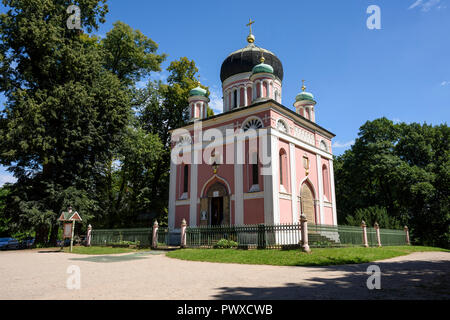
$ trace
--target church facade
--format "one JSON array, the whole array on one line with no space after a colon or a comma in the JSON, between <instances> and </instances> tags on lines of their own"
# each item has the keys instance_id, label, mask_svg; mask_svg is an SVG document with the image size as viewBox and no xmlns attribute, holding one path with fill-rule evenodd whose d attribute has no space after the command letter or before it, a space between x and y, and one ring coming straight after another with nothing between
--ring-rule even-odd
<instances>
[{"instance_id":1,"label":"church facade","mask_svg":"<svg viewBox=\"0 0 450 320\"><path fill-rule=\"evenodd\" d=\"M299 223L300 214L305 214L309 223L318 224L337 225L332 149L332 139L335 135L317 124L315 114L316 101L311 93L306 92L304 84L294 103L295 112L282 104L283 67L281 62L275 54L254 44L255 39L250 30L247 46L230 54L224 61L221 68L221 77L223 93L223 113L207 118L208 98L204 89L199 86L191 90L189 101L190 123L184 127L172 131L172 158L170 170L170 188L168 220L170 230L178 230L184 218L189 226L216 225L286 224Z\"/></svg>"}]
</instances>

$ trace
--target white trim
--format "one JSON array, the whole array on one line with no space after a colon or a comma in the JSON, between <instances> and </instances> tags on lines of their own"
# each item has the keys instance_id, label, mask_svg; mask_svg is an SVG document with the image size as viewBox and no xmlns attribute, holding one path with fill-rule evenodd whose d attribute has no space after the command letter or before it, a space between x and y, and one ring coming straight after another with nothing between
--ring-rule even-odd
<instances>
[{"instance_id":1,"label":"white trim","mask_svg":"<svg viewBox=\"0 0 450 320\"><path fill-rule=\"evenodd\" d=\"M253 199L260 199L264 198L264 192L260 191L261 192L256 192L244 193L244 200Z\"/></svg>"},{"instance_id":2,"label":"white trim","mask_svg":"<svg viewBox=\"0 0 450 320\"><path fill-rule=\"evenodd\" d=\"M190 205L191 202L190 199L186 199L188 200L177 200L175 203L176 206Z\"/></svg>"},{"instance_id":3,"label":"white trim","mask_svg":"<svg viewBox=\"0 0 450 320\"><path fill-rule=\"evenodd\" d=\"M244 206L243 199L244 201L243 184L243 164L235 164L234 167L235 192L235 225L244 225ZM237 158L236 160L237 154L235 149L235 163L237 163Z\"/></svg>"},{"instance_id":4,"label":"white trim","mask_svg":"<svg viewBox=\"0 0 450 320\"><path fill-rule=\"evenodd\" d=\"M190 199L189 222L189 226L196 226L197 218L196 220L197 212L197 204L198 182L198 166L195 161L195 157L197 153L198 152L194 152L193 154L192 152L192 163L190 166L191 171L190 182Z\"/></svg>"},{"instance_id":5,"label":"white trim","mask_svg":"<svg viewBox=\"0 0 450 320\"><path fill-rule=\"evenodd\" d=\"M224 183L228 190L227 190L229 195L231 195L231 189L229 184L223 177L219 176L216 174L215 174L207 180L204 184L201 190L200 196L203 197L207 185L216 178L222 182Z\"/></svg>"},{"instance_id":6,"label":"white trim","mask_svg":"<svg viewBox=\"0 0 450 320\"><path fill-rule=\"evenodd\" d=\"M332 201L333 217L333 221L334 225L337 225L337 210L336 205L335 186L334 176L333 159L329 160L330 176L330 182Z\"/></svg>"},{"instance_id":7,"label":"white trim","mask_svg":"<svg viewBox=\"0 0 450 320\"><path fill-rule=\"evenodd\" d=\"M290 158L290 167L291 189L291 195L292 193L294 199L292 199L292 221L294 224L300 222L298 221L297 206L297 201L295 201L297 193L296 182L297 177L296 176L296 159L295 155L296 151L295 145L292 143L289 144Z\"/></svg>"},{"instance_id":8,"label":"white trim","mask_svg":"<svg viewBox=\"0 0 450 320\"><path fill-rule=\"evenodd\" d=\"M176 178L177 168L176 164L172 161L170 161L170 172L169 193L168 215L168 225L171 230L175 228L175 217L176 209L175 211L176 191Z\"/></svg>"},{"instance_id":9,"label":"white trim","mask_svg":"<svg viewBox=\"0 0 450 320\"><path fill-rule=\"evenodd\" d=\"M323 183L322 168L322 164L321 157L318 153L316 156L317 170L318 183L319 191L319 208L320 224L324 224L324 208L323 189Z\"/></svg>"},{"instance_id":10,"label":"white trim","mask_svg":"<svg viewBox=\"0 0 450 320\"><path fill-rule=\"evenodd\" d=\"M272 173L273 199L274 197L273 204L273 224L280 224L279 199L279 160L279 149L278 145L279 145L278 137L271 135L270 137L271 141L271 145Z\"/></svg>"},{"instance_id":11,"label":"white trim","mask_svg":"<svg viewBox=\"0 0 450 320\"><path fill-rule=\"evenodd\" d=\"M279 192L279 199L292 200L292 198L291 194L283 192Z\"/></svg>"}]
</instances>

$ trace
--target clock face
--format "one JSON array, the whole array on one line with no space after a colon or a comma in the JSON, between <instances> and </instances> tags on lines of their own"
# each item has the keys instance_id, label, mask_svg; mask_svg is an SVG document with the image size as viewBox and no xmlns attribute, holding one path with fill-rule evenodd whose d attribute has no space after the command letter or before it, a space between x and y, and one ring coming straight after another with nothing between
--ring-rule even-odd
<instances>
[{"instance_id":1,"label":"clock face","mask_svg":"<svg viewBox=\"0 0 450 320\"><path fill-rule=\"evenodd\" d=\"M262 124L261 120L257 119L252 119L248 121L247 121L243 127L243 130L246 131L250 129L255 129L255 130L263 128L263 124Z\"/></svg>"},{"instance_id":2,"label":"clock face","mask_svg":"<svg viewBox=\"0 0 450 320\"><path fill-rule=\"evenodd\" d=\"M325 151L328 151L328 147L325 141L322 140L320 144L321 149Z\"/></svg>"}]
</instances>

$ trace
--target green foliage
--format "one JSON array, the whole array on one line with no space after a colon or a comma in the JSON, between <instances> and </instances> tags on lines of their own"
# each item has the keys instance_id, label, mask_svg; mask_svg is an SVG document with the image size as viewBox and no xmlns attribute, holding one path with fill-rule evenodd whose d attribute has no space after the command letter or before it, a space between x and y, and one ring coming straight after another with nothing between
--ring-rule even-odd
<instances>
[{"instance_id":1,"label":"green foliage","mask_svg":"<svg viewBox=\"0 0 450 320\"><path fill-rule=\"evenodd\" d=\"M384 117L373 121L366 122L360 129L359 135L351 149L335 159L336 191L339 223L350 223L358 225L363 215L372 224L374 219L379 219L378 223L392 226L407 225L411 231L412 239L422 244L446 247L450 247L450 187L450 130L446 124L435 126L424 124L395 124Z\"/></svg>"},{"instance_id":2,"label":"green foliage","mask_svg":"<svg viewBox=\"0 0 450 320\"><path fill-rule=\"evenodd\" d=\"M4 211L10 222L11 231L35 230L38 244L56 240L59 227L56 220L62 210L70 204L81 214L85 223L95 216L99 216L110 209L109 200L117 195L108 193L113 187L108 176L108 165L117 157L124 160L126 169L120 175L132 178L137 175L132 158L139 155L128 149L139 149L144 145L141 157L148 157L147 166L149 162L158 158L152 155L160 149L156 138L128 130L133 124L131 99L134 82L160 68L159 64L165 56L156 54L157 46L152 40L118 21L103 41L88 34L104 21L107 8L103 1L89 0L76 1L82 12L81 19L83 29L89 33L66 28L67 15L66 10L72 2L59 0L49 1L5 1L8 11L0 16L0 89L7 98L5 109L0 117L0 164L8 166L18 180L11 188ZM121 141L134 142L127 150L124 145L119 146ZM124 206L120 200L113 203L120 209ZM140 189L135 198L144 197ZM138 206L146 206L145 198Z\"/></svg>"},{"instance_id":3,"label":"green foliage","mask_svg":"<svg viewBox=\"0 0 450 320\"><path fill-rule=\"evenodd\" d=\"M382 228L398 230L402 229L402 224L394 217L389 216L385 207L373 206L368 208L360 209L362 208L356 210L354 216L350 215L346 216L346 224L353 226L360 226L362 221L365 221L366 225L372 228L376 222L378 223L380 228Z\"/></svg>"},{"instance_id":4,"label":"green foliage","mask_svg":"<svg viewBox=\"0 0 450 320\"><path fill-rule=\"evenodd\" d=\"M8 185L6 185L0 188L0 237L5 237L9 235L9 225L11 218L8 218L5 213L6 200L8 193L9 195L9 190Z\"/></svg>"},{"instance_id":5,"label":"green foliage","mask_svg":"<svg viewBox=\"0 0 450 320\"><path fill-rule=\"evenodd\" d=\"M214 246L215 249L235 248L238 247L238 243L232 240L224 239L222 239L218 241Z\"/></svg>"},{"instance_id":6,"label":"green foliage","mask_svg":"<svg viewBox=\"0 0 450 320\"><path fill-rule=\"evenodd\" d=\"M134 30L129 26L122 22L118 21L113 24L113 29L107 33L106 38L101 41L101 46L105 52L105 64L106 68L116 75L127 84L132 84L144 77L148 76L151 71L160 71L160 65L166 58L166 54L158 55L156 53L158 46L155 42L144 35L138 30Z\"/></svg>"}]
</instances>

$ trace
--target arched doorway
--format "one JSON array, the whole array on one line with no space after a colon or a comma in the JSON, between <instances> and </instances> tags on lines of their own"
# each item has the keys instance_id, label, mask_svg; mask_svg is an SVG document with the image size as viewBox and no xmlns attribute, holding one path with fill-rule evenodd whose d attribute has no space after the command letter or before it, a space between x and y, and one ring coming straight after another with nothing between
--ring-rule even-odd
<instances>
[{"instance_id":1,"label":"arched doorway","mask_svg":"<svg viewBox=\"0 0 450 320\"><path fill-rule=\"evenodd\" d=\"M227 188L221 182L216 182L210 187L208 189L205 195L201 200L200 207L200 225L230 225L230 199Z\"/></svg>"},{"instance_id":2,"label":"arched doorway","mask_svg":"<svg viewBox=\"0 0 450 320\"><path fill-rule=\"evenodd\" d=\"M300 205L301 213L305 215L308 221L308 223L316 224L315 213L314 198L314 194L311 187L308 182L304 182L301 187L300 200Z\"/></svg>"}]
</instances>

